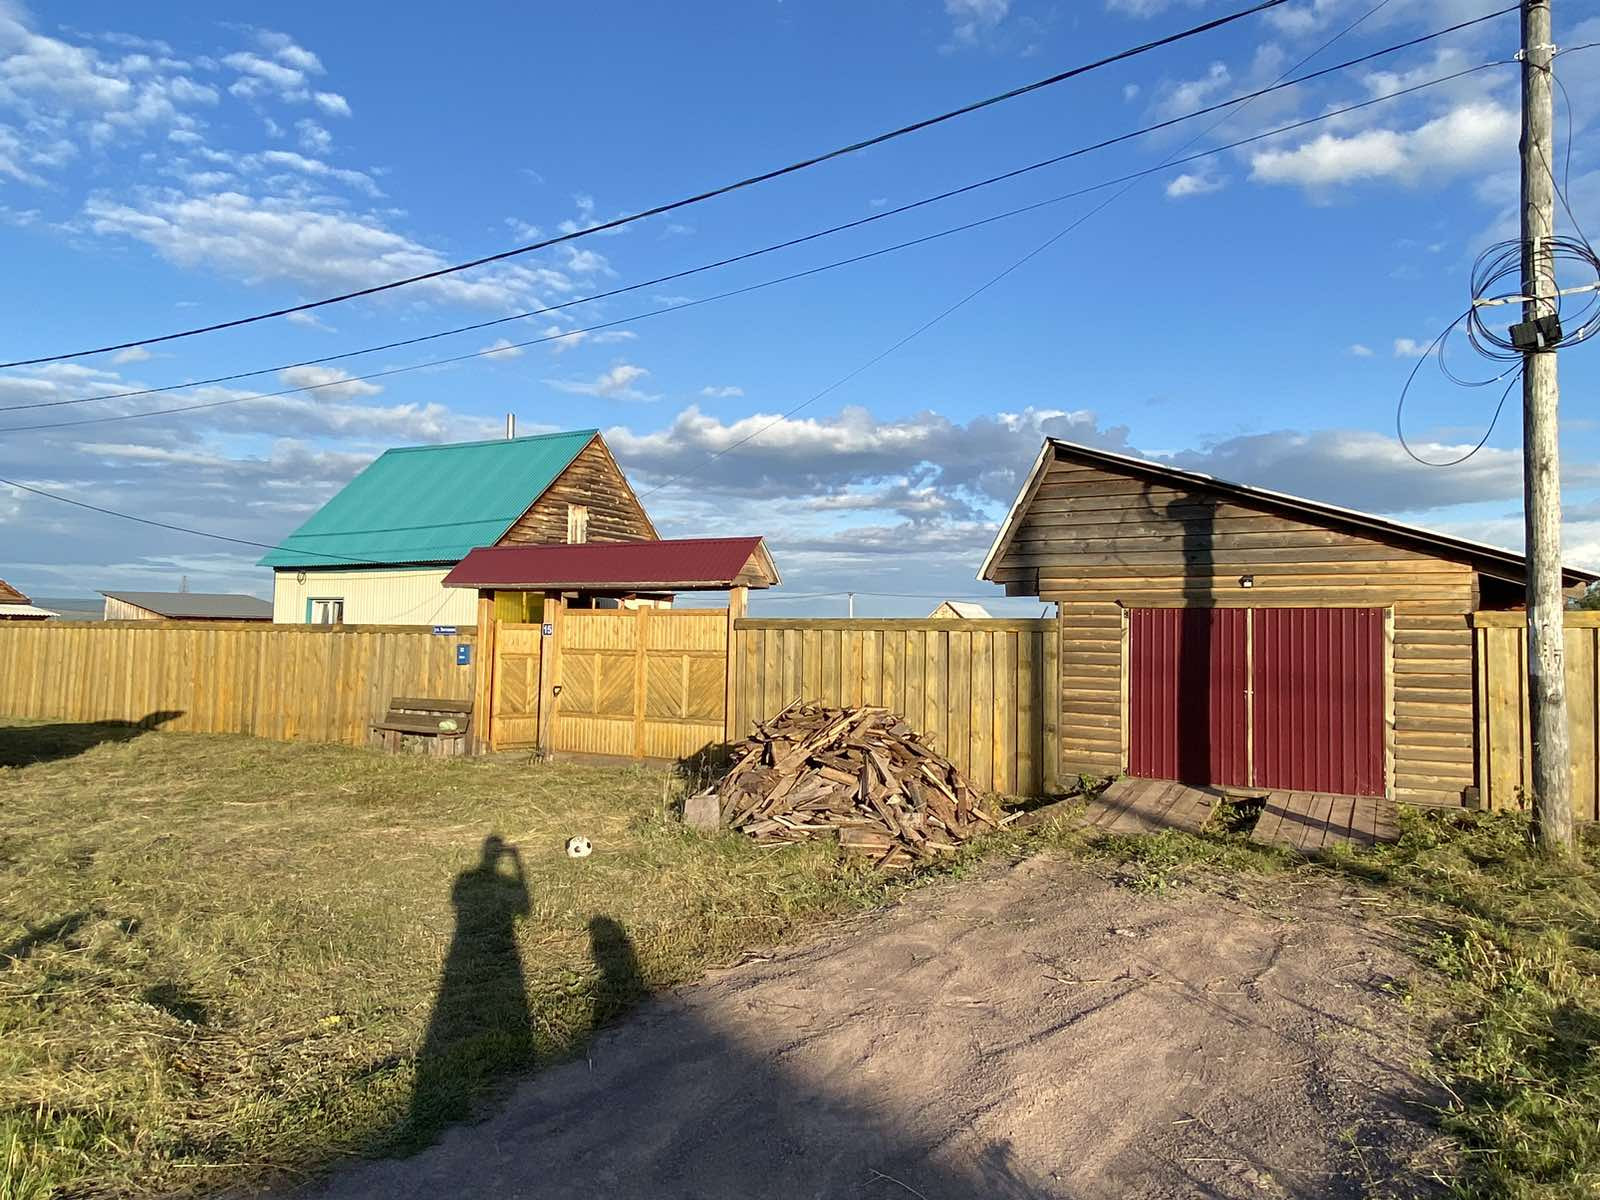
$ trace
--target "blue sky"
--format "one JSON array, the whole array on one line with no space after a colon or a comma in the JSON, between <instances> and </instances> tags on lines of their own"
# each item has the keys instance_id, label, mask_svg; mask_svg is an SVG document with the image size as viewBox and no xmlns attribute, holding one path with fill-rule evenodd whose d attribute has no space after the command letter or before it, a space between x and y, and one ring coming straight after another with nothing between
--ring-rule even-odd
<instances>
[{"instance_id":1,"label":"blue sky","mask_svg":"<svg viewBox=\"0 0 1600 1200\"><path fill-rule=\"evenodd\" d=\"M1500 544L1520 545L1520 421L1513 401L1483 453L1451 471L1416 466L1394 441L1394 404L1415 352L1467 303L1467 272L1479 248L1515 232L1517 73L1502 67L1147 179L933 329L786 420L777 417L860 367L1100 202L1103 192L743 297L454 365L255 401L250 394L339 380L324 366L168 395L4 413L5 426L125 415L186 402L240 401L190 414L0 433L0 475L100 504L266 543L282 537L383 447L495 435L510 410L522 431L599 425L668 536L758 532L770 538L791 597L843 590L982 596L974 571L1047 432L1378 512ZM69 350L315 298L603 220L868 135L1194 23L1226 6L1203 0L891 0L862 4L458 6L439 21L286 1L231 23L168 7L0 3L0 357ZM0 373L0 407L175 383L313 357L563 302L851 220L1267 84L1370 7L1373 0L1296 0L1272 13L798 175L630 227L393 294L133 353ZM1215 117L835 237L659 288L342 364L353 375L581 328L787 274L1022 206L1162 162ZM42 596L129 586L268 591L253 552L69 509L0 485L0 577ZM1204 148L1512 53L1517 25L1510 17L1256 103L1200 143ZM1592 350L1562 355L1568 546L1574 558L1600 566L1600 430L1594 422ZM1406 426L1422 452L1444 459L1479 436L1499 390L1460 391L1425 364ZM1327 65L1500 7L1493 0L1395 0L1309 65ZM1600 168L1587 138L1600 116L1600 49L1561 60L1576 125L1570 198L1586 228L1600 228ZM1600 5L1559 3L1557 44L1600 40ZM842 600L774 597L756 611L836 614ZM934 599L863 597L857 612L919 613ZM1486 369L1458 342L1451 358L1463 371Z\"/></svg>"}]
</instances>

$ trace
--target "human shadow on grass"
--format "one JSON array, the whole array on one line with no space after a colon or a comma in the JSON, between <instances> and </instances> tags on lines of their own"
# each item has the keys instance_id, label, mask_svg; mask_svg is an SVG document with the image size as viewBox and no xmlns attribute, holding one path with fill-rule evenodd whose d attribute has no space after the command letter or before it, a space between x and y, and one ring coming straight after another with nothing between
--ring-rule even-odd
<instances>
[{"instance_id":1,"label":"human shadow on grass","mask_svg":"<svg viewBox=\"0 0 1600 1200\"><path fill-rule=\"evenodd\" d=\"M411 1139L419 1142L470 1113L475 1097L497 1076L521 1064L531 1065L535 1056L534 1028L516 936L516 921L530 912L530 902L524 869L517 848L493 834L484 839L478 864L458 874L451 893L455 928L424 1040L418 1055L408 1126Z\"/></svg>"},{"instance_id":2,"label":"human shadow on grass","mask_svg":"<svg viewBox=\"0 0 1600 1200\"><path fill-rule=\"evenodd\" d=\"M76 757L103 743L128 741L183 716L182 710L158 710L150 713L139 721L113 720L90 722L0 727L0 767L22 767Z\"/></svg>"}]
</instances>

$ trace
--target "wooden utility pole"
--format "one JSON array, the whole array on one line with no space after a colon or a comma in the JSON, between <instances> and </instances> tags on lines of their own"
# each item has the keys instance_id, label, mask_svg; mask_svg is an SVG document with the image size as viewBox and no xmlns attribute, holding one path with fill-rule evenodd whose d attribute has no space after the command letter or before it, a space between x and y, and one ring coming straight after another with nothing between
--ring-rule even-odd
<instances>
[{"instance_id":1,"label":"wooden utility pole","mask_svg":"<svg viewBox=\"0 0 1600 1200\"><path fill-rule=\"evenodd\" d=\"M1527 662L1530 711L1535 834L1539 847L1551 852L1569 854L1574 840L1570 787L1570 747L1564 673L1564 596L1562 592L1557 357L1553 342L1524 352L1524 484L1527 575ZM1522 278L1525 323L1556 314L1558 302L1553 253L1554 215L1551 0L1522 0L1522 87L1521 194Z\"/></svg>"}]
</instances>

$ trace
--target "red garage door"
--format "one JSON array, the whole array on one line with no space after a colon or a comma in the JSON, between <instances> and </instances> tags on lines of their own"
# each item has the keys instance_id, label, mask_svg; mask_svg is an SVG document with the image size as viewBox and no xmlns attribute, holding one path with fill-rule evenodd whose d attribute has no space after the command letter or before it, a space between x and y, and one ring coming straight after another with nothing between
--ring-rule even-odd
<instances>
[{"instance_id":1,"label":"red garage door","mask_svg":"<svg viewBox=\"0 0 1600 1200\"><path fill-rule=\"evenodd\" d=\"M1384 699L1383 609L1254 609L1252 630L1253 658L1255 786L1372 796L1385 793L1383 721Z\"/></svg>"},{"instance_id":2,"label":"red garage door","mask_svg":"<svg viewBox=\"0 0 1600 1200\"><path fill-rule=\"evenodd\" d=\"M1131 609L1129 615L1130 752L1129 773L1137 777L1178 780L1195 784L1248 785L1246 682L1247 678L1247 609Z\"/></svg>"},{"instance_id":3,"label":"red garage door","mask_svg":"<svg viewBox=\"0 0 1600 1200\"><path fill-rule=\"evenodd\" d=\"M1181 782L1382 796L1385 787L1383 723L1383 609L1129 609L1129 774Z\"/></svg>"}]
</instances>

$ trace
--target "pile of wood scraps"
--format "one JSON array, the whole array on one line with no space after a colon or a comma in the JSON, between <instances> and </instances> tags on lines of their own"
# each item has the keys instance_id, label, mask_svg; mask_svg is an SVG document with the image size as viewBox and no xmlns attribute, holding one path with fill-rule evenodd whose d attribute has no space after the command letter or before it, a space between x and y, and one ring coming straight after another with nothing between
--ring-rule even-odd
<instances>
[{"instance_id":1,"label":"pile of wood scraps","mask_svg":"<svg viewBox=\"0 0 1600 1200\"><path fill-rule=\"evenodd\" d=\"M901 718L880 707L836 709L807 704L792 706L758 727L754 735L735 749L732 768L707 794L716 795L724 824L762 842L796 842L830 835L849 851L867 854L878 866L901 869L954 851L962 842L1003 824L993 808L949 761L936 752Z\"/></svg>"}]
</instances>

